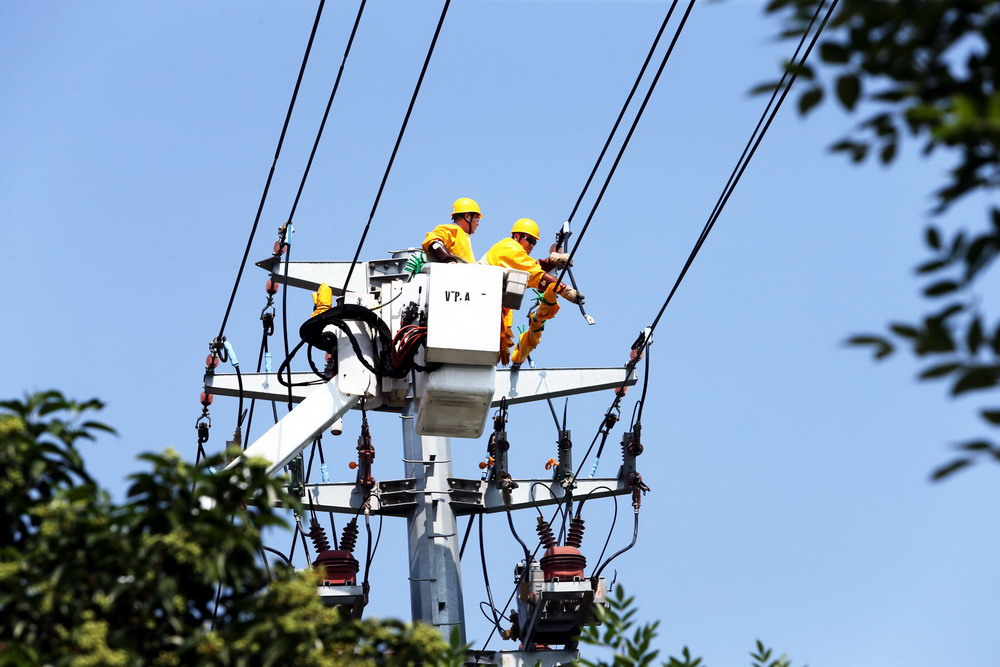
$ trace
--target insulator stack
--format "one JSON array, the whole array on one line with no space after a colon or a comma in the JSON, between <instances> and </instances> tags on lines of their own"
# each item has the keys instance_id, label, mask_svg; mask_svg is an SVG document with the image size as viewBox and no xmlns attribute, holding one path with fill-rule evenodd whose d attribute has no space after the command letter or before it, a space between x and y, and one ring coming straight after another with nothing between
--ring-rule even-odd
<instances>
[{"instance_id":1,"label":"insulator stack","mask_svg":"<svg viewBox=\"0 0 1000 667\"><path fill-rule=\"evenodd\" d=\"M314 545L315 550L317 554L330 550L330 546L328 538L325 531L315 518L311 518L310 523L310 530L309 535Z\"/></svg>"},{"instance_id":2,"label":"insulator stack","mask_svg":"<svg viewBox=\"0 0 1000 667\"><path fill-rule=\"evenodd\" d=\"M556 545L556 541L549 524L539 515L536 529L541 543L546 549L553 549Z\"/></svg>"},{"instance_id":3,"label":"insulator stack","mask_svg":"<svg viewBox=\"0 0 1000 667\"><path fill-rule=\"evenodd\" d=\"M357 520L354 519L344 526L342 533L339 549L352 554L356 545L359 532L357 525Z\"/></svg>"},{"instance_id":4,"label":"insulator stack","mask_svg":"<svg viewBox=\"0 0 1000 667\"><path fill-rule=\"evenodd\" d=\"M566 546L577 548L581 546L585 528L583 519L579 516L572 519L565 542Z\"/></svg>"}]
</instances>

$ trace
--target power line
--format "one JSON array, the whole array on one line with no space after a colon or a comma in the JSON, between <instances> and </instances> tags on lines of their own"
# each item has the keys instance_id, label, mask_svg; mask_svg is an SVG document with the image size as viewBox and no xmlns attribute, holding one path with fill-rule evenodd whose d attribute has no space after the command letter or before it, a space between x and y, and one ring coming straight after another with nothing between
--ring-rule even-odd
<instances>
[{"instance_id":1,"label":"power line","mask_svg":"<svg viewBox=\"0 0 1000 667\"><path fill-rule=\"evenodd\" d=\"M614 137L640 83L645 74L647 68L658 45L664 31L676 7L678 0L673 0L657 33L629 93L626 98L600 153L579 195L567 220L572 221Z\"/></svg>"},{"instance_id":2,"label":"power line","mask_svg":"<svg viewBox=\"0 0 1000 667\"><path fill-rule=\"evenodd\" d=\"M652 81L613 163L570 254L565 266L559 275L558 282L562 282L563 278L568 270L574 257L611 181L656 86L680 36L696 0L690 0Z\"/></svg>"},{"instance_id":3,"label":"power line","mask_svg":"<svg viewBox=\"0 0 1000 667\"><path fill-rule=\"evenodd\" d=\"M341 81L347 59L349 55L363 14L367 0L361 0L359 7L342 59L340 66L329 96L322 119L297 191L287 221L292 221L305 185L316 153L321 139L336 95Z\"/></svg>"},{"instance_id":4,"label":"power line","mask_svg":"<svg viewBox=\"0 0 1000 667\"><path fill-rule=\"evenodd\" d=\"M429 47L400 129L379 187L367 222L348 271L347 277L344 283L343 292L346 293L349 282L371 226L381 197L400 145L417 98L444 21L452 0L445 0L434 34Z\"/></svg>"},{"instance_id":5,"label":"power line","mask_svg":"<svg viewBox=\"0 0 1000 667\"><path fill-rule=\"evenodd\" d=\"M315 37L326 0L320 0L302 61L287 111L271 165L260 200L252 227L218 335L218 341L222 339L233 305L259 223L283 144L300 87L309 58Z\"/></svg>"},{"instance_id":6,"label":"power line","mask_svg":"<svg viewBox=\"0 0 1000 667\"><path fill-rule=\"evenodd\" d=\"M650 332L656 328L666 309L718 219L774 119L781 106L837 5L840 0L832 0L821 23L809 42L808 48L797 63L795 59L806 40L811 29L822 10L824 2L820 3L808 27L804 32L791 61L774 92L746 146L731 174L690 254L670 291L650 326ZM779 90L781 91L775 102Z\"/></svg>"}]
</instances>

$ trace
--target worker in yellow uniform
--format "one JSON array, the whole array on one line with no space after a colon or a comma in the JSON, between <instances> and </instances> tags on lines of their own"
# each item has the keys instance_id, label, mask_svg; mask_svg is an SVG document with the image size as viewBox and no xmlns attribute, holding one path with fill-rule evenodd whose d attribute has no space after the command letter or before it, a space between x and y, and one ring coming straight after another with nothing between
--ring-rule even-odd
<instances>
[{"instance_id":1,"label":"worker in yellow uniform","mask_svg":"<svg viewBox=\"0 0 1000 667\"><path fill-rule=\"evenodd\" d=\"M439 262L456 262L475 263L475 257L472 249L470 236L475 233L482 216L478 203L470 198L459 198L453 203L452 223L439 225L426 235L422 246L429 260Z\"/></svg>"},{"instance_id":2,"label":"worker in yellow uniform","mask_svg":"<svg viewBox=\"0 0 1000 667\"><path fill-rule=\"evenodd\" d=\"M540 234L538 225L531 219L523 218L516 221L511 230L511 236L498 242L481 258L480 263L525 271L529 274L527 286L541 291L538 309L529 316L529 327L521 336L512 357L509 351L514 342L512 333L513 311L508 308L503 308L499 361L505 366L512 360L515 365L520 365L539 342L545 321L552 318L558 311L557 294L573 303L584 303L583 294L559 281L555 276L546 271L565 267L568 260L568 254L553 252L546 259L536 260L529 256L538 241Z\"/></svg>"}]
</instances>

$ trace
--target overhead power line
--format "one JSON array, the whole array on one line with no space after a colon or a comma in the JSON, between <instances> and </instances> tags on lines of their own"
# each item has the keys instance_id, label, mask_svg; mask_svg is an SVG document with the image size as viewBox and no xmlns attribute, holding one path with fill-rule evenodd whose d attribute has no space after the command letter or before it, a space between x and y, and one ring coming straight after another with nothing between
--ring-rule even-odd
<instances>
[{"instance_id":1,"label":"overhead power line","mask_svg":"<svg viewBox=\"0 0 1000 667\"><path fill-rule=\"evenodd\" d=\"M296 101L299 90L308 61L325 4L325 0L320 0L304 54L273 158L242 259L219 331L218 340L222 339L233 305L259 223L280 154Z\"/></svg>"},{"instance_id":2,"label":"overhead power line","mask_svg":"<svg viewBox=\"0 0 1000 667\"><path fill-rule=\"evenodd\" d=\"M342 290L346 293L348 285L370 229L385 186L399 148L423 81L444 21L452 0L445 0L434 34L429 47L400 129L379 187L367 222L348 271L347 277Z\"/></svg>"},{"instance_id":3,"label":"overhead power line","mask_svg":"<svg viewBox=\"0 0 1000 667\"><path fill-rule=\"evenodd\" d=\"M560 273L558 282L562 282L583 239L623 156L663 71L675 47L696 0L690 1L683 15L642 102L610 169L580 233L571 251L565 266ZM675 1L668 11L668 19L674 8Z\"/></svg>"},{"instance_id":4,"label":"overhead power line","mask_svg":"<svg viewBox=\"0 0 1000 667\"><path fill-rule=\"evenodd\" d=\"M288 217L288 222L292 221L307 180L335 98L344 72L346 62L350 53L365 7L367 0L361 0L357 14L333 85L308 159L290 211Z\"/></svg>"},{"instance_id":5,"label":"overhead power line","mask_svg":"<svg viewBox=\"0 0 1000 667\"><path fill-rule=\"evenodd\" d=\"M600 165L603 160L610 145L636 92L662 36L679 0L673 0L657 33L630 91L627 96L598 157L579 195L567 220L572 221Z\"/></svg>"},{"instance_id":6,"label":"overhead power line","mask_svg":"<svg viewBox=\"0 0 1000 667\"><path fill-rule=\"evenodd\" d=\"M837 5L840 0L833 0L829 6L823 19L818 28L809 40L808 46L800 59L796 60L825 4L820 3L801 39L788 66L773 93L717 201L702 231L675 282L650 326L651 333L656 328L666 309L718 219L779 110Z\"/></svg>"},{"instance_id":7,"label":"overhead power line","mask_svg":"<svg viewBox=\"0 0 1000 667\"><path fill-rule=\"evenodd\" d=\"M647 342L659 322L665 309L714 225L760 144L796 78L840 0L832 0L820 25L810 39L808 35L824 7L821 3L793 55L789 66L776 87L761 117L715 205L690 255L674 285L649 328L648 333L639 337ZM603 417L598 431L574 474L579 475L594 446L607 424L608 418L619 406L624 395L624 391L616 391L616 397ZM636 511L634 530L631 543L601 564L600 569L604 568L611 560L630 548L636 543L638 528L638 515ZM620 389L624 389L642 355L634 355L626 365L626 381ZM504 614L509 607L517 591L516 586L500 614ZM640 405L645 403L648 382L644 381L642 393L639 399ZM482 650L487 647L495 632L495 627L487 639ZM808 45L800 60L796 59L808 39ZM669 54L669 50L657 74L657 79ZM645 99L647 100L655 83L655 78ZM601 196L610 178L610 174L602 189ZM614 166L620 158L623 151L620 151ZM583 233L574 248L578 248ZM593 216L593 209L586 223ZM638 116L630 131L634 129ZM688 13L694 1L688 6ZM647 376L648 372L648 359L647 355Z\"/></svg>"}]
</instances>

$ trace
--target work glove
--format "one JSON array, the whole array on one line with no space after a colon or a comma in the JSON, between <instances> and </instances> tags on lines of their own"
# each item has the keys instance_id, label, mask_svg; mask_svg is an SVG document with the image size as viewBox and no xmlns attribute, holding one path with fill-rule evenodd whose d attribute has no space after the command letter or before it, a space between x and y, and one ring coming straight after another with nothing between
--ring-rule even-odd
<instances>
[{"instance_id":1,"label":"work glove","mask_svg":"<svg viewBox=\"0 0 1000 667\"><path fill-rule=\"evenodd\" d=\"M561 296L572 303L580 305L584 303L585 298L583 294L577 290L572 288L566 288L560 292Z\"/></svg>"},{"instance_id":2,"label":"work glove","mask_svg":"<svg viewBox=\"0 0 1000 667\"><path fill-rule=\"evenodd\" d=\"M548 259L551 264L559 268L564 268L572 265L569 261L569 253L551 252Z\"/></svg>"}]
</instances>

